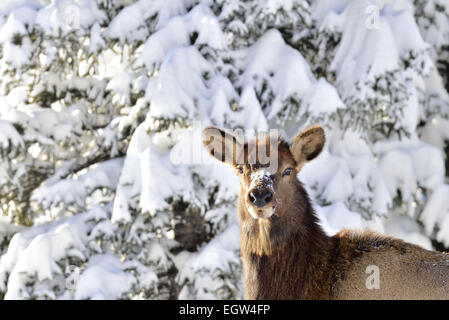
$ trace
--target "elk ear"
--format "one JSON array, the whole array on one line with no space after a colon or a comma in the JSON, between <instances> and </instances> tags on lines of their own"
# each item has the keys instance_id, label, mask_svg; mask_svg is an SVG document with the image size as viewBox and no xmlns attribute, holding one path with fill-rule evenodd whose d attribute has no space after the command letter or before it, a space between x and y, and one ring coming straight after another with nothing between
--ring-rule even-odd
<instances>
[{"instance_id":1,"label":"elk ear","mask_svg":"<svg viewBox=\"0 0 449 320\"><path fill-rule=\"evenodd\" d=\"M290 150L297 164L298 170L299 171L305 163L312 160L318 156L322 150L325 142L325 136L323 128L319 126L312 126L297 135L293 140Z\"/></svg>"},{"instance_id":2,"label":"elk ear","mask_svg":"<svg viewBox=\"0 0 449 320\"><path fill-rule=\"evenodd\" d=\"M229 165L235 165L241 163L239 158L243 157L243 145L237 137L230 133L219 129L215 127L206 127L203 132L203 143L206 148L212 156L220 161L225 163Z\"/></svg>"}]
</instances>

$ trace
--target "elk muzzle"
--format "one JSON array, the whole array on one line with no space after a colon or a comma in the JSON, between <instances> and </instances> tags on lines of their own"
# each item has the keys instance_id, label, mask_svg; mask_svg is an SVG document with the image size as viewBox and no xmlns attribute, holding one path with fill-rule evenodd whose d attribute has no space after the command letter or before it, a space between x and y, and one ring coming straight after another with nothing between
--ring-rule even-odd
<instances>
[{"instance_id":1,"label":"elk muzzle","mask_svg":"<svg viewBox=\"0 0 449 320\"><path fill-rule=\"evenodd\" d=\"M266 189L255 189L249 192L249 201L258 208L262 208L264 207L272 201L273 197L273 195L271 191Z\"/></svg>"},{"instance_id":2,"label":"elk muzzle","mask_svg":"<svg viewBox=\"0 0 449 320\"><path fill-rule=\"evenodd\" d=\"M251 184L249 190L247 194L247 202L248 210L253 218L269 218L274 213L275 203L275 194L273 185L273 181L268 172L261 170L251 175Z\"/></svg>"}]
</instances>

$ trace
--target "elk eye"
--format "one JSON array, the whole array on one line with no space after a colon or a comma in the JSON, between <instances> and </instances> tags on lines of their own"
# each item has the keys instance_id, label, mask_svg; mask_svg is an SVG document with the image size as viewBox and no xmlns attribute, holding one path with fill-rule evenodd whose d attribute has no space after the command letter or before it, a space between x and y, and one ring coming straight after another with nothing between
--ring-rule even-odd
<instances>
[{"instance_id":1,"label":"elk eye","mask_svg":"<svg viewBox=\"0 0 449 320\"><path fill-rule=\"evenodd\" d=\"M238 174L243 174L244 172L243 168L241 167L237 167L237 170Z\"/></svg>"},{"instance_id":2,"label":"elk eye","mask_svg":"<svg viewBox=\"0 0 449 320\"><path fill-rule=\"evenodd\" d=\"M285 175L290 175L292 173L293 169L291 168L287 168L287 170L286 168L282 174L282 177L287 176Z\"/></svg>"}]
</instances>

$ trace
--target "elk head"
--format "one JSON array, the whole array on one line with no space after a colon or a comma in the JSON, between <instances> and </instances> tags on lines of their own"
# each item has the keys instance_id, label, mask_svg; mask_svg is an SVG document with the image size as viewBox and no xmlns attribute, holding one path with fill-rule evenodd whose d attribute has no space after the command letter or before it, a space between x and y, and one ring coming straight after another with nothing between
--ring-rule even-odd
<instances>
[{"instance_id":1,"label":"elk head","mask_svg":"<svg viewBox=\"0 0 449 320\"><path fill-rule=\"evenodd\" d=\"M299 196L294 193L299 191L294 187L298 182L295 175L300 171L304 164L318 156L322 149L325 141L324 130L319 126L313 126L298 134L290 144L276 135L263 134L248 142L244 142L242 138L214 127L207 127L203 133L203 141L210 154L218 160L234 167L235 171L240 176L240 194L239 207L245 207L249 216L241 218L252 218L258 220L270 219L274 217L282 218L286 214L285 206L292 205Z\"/></svg>"}]
</instances>

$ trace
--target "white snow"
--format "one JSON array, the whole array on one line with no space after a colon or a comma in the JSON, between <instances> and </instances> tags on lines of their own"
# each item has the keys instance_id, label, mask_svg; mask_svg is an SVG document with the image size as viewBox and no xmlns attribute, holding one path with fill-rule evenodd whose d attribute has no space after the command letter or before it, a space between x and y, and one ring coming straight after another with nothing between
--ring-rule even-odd
<instances>
[{"instance_id":1,"label":"white snow","mask_svg":"<svg viewBox=\"0 0 449 320\"><path fill-rule=\"evenodd\" d=\"M331 236L343 228L376 230L432 250L432 238L449 247L449 192L444 150L449 139L449 99L444 76L438 72L436 60L446 61L449 42L449 5L446 0L420 2L405 0L266 0L262 1L122 0L103 3L91 0L0 0L1 83L0 88L0 211L4 216L0 217L0 294L8 299L42 298L59 299L84 299L159 298L165 288L166 270L178 270L173 280L182 288L178 298L191 299L242 298L241 268L236 203L240 181L231 167L212 159L202 144L202 129L210 124L226 129L244 128L246 136L273 128L283 129L289 138L313 123L324 126L327 141L319 157L304 167L298 176L308 190L324 230ZM197 241L196 250L173 251L184 247L176 223L190 223L189 212L197 213L210 239ZM27 216L34 226L18 227L13 219L23 207L21 201L31 184L33 190ZM84 168L84 161L96 154L110 159ZM171 207L180 200L190 205L182 214ZM392 125L392 134L380 132L379 125ZM302 47L308 38L320 48ZM353 122L361 119L365 121L356 129Z\"/></svg>"},{"instance_id":2,"label":"white snow","mask_svg":"<svg viewBox=\"0 0 449 320\"><path fill-rule=\"evenodd\" d=\"M358 213L349 211L346 206L341 202L336 202L333 204L325 207L315 206L316 212L320 218L320 222L325 232L329 235L333 235L339 231L344 228L353 229L362 229L363 227L362 217Z\"/></svg>"},{"instance_id":3,"label":"white snow","mask_svg":"<svg viewBox=\"0 0 449 320\"><path fill-rule=\"evenodd\" d=\"M139 40L144 40L148 34L148 31L144 23L146 17L142 7L143 1L138 1L133 5L125 7L111 22L108 28L104 33L106 37L113 38L117 38L122 44L126 41L133 42Z\"/></svg>"},{"instance_id":4,"label":"white snow","mask_svg":"<svg viewBox=\"0 0 449 320\"><path fill-rule=\"evenodd\" d=\"M444 219L446 218L449 212L449 203L447 200L449 196L449 185L441 185L434 190L430 196L428 201L426 205L423 210L419 219L423 222L427 235L431 234L436 224L442 224ZM449 234L439 233L439 238L447 243Z\"/></svg>"},{"instance_id":5,"label":"white snow","mask_svg":"<svg viewBox=\"0 0 449 320\"><path fill-rule=\"evenodd\" d=\"M25 35L26 33L26 29L22 22L16 18L15 14L11 14L8 18L7 22L4 24L0 30L0 41L1 43L10 42L13 40L13 36L17 35Z\"/></svg>"},{"instance_id":6,"label":"white snow","mask_svg":"<svg viewBox=\"0 0 449 320\"><path fill-rule=\"evenodd\" d=\"M17 131L9 121L3 120L0 119L0 143L3 148L8 148L10 145L15 146L24 147L24 143L22 138Z\"/></svg>"},{"instance_id":7,"label":"white snow","mask_svg":"<svg viewBox=\"0 0 449 320\"><path fill-rule=\"evenodd\" d=\"M391 186L396 185L400 183L404 184L404 187L410 188L418 183L423 186L432 190L439 186L443 182L445 170L443 156L440 150L415 138L410 139L404 139L400 142L396 141L382 142L378 142L373 148L374 152L380 157L380 164L384 171L386 179L396 179L387 183Z\"/></svg>"},{"instance_id":8,"label":"white snow","mask_svg":"<svg viewBox=\"0 0 449 320\"><path fill-rule=\"evenodd\" d=\"M135 280L133 276L125 272L123 263L113 255L107 254L105 255L95 255L90 258L86 268L77 281L77 288L75 296L75 299L91 299L96 300L113 299L117 299L121 298L123 294L130 290L131 287Z\"/></svg>"},{"instance_id":9,"label":"white snow","mask_svg":"<svg viewBox=\"0 0 449 320\"><path fill-rule=\"evenodd\" d=\"M68 0L59 0L50 3L39 11L36 17L36 23L48 33L55 35L62 29L62 32L79 31L88 28L96 22L103 22L106 18L106 14L98 8L97 3L87 0L80 0L75 2Z\"/></svg>"},{"instance_id":10,"label":"white snow","mask_svg":"<svg viewBox=\"0 0 449 320\"><path fill-rule=\"evenodd\" d=\"M60 180L52 181L43 185L35 191L31 199L38 202L45 208L49 208L51 204L64 202L65 203L70 203L74 202L83 207L84 207L87 196L97 188L108 188L115 191L120 175L121 169L123 165L123 158L118 158L103 162L90 168L87 172L76 177Z\"/></svg>"},{"instance_id":11,"label":"white snow","mask_svg":"<svg viewBox=\"0 0 449 320\"><path fill-rule=\"evenodd\" d=\"M138 195L141 186L140 165L139 156L150 143L149 137L145 133L145 128L142 123L136 130L130 143L124 163L123 168L121 171L113 206L112 217L112 222L123 221L129 221L131 218L128 204L128 200Z\"/></svg>"},{"instance_id":12,"label":"white snow","mask_svg":"<svg viewBox=\"0 0 449 320\"><path fill-rule=\"evenodd\" d=\"M151 147L142 152L140 169L141 167L142 185L140 203L142 210L153 214L160 210L164 209L169 205L165 200L175 194L183 198L186 202L193 198L193 184L186 166L182 165L174 166L171 162L168 154L162 154Z\"/></svg>"},{"instance_id":13,"label":"white snow","mask_svg":"<svg viewBox=\"0 0 449 320\"><path fill-rule=\"evenodd\" d=\"M196 270L206 269L207 270L221 270L227 272L229 271L229 263L238 263L237 257L233 253L239 249L239 230L237 224L232 224L222 233L207 244L195 258L191 266Z\"/></svg>"},{"instance_id":14,"label":"white snow","mask_svg":"<svg viewBox=\"0 0 449 320\"><path fill-rule=\"evenodd\" d=\"M129 103L129 97L131 86L132 78L128 71L124 70L110 80L106 88L108 90L114 92L114 97L112 102L117 104L122 105Z\"/></svg>"},{"instance_id":15,"label":"white snow","mask_svg":"<svg viewBox=\"0 0 449 320\"><path fill-rule=\"evenodd\" d=\"M31 277L37 277L38 281L52 280L54 276L63 272L56 262L64 258L74 257L82 260L86 259L86 249L87 235L92 227L86 222L91 221L100 221L107 218L106 211L98 206L90 211L49 224L40 225L18 233L14 235L9 246L7 253L0 258L0 287L3 291L7 291L4 299L18 299L27 298L28 294L25 287L27 280ZM6 289L4 286L6 280L8 280Z\"/></svg>"},{"instance_id":16,"label":"white snow","mask_svg":"<svg viewBox=\"0 0 449 320\"><path fill-rule=\"evenodd\" d=\"M146 92L145 99L151 102L150 110L147 117L157 118L164 117L164 118L185 117L193 117L197 114L194 99L201 100L202 97L207 96L207 89L200 74L206 72L210 72L210 65L198 51L194 46L186 47L175 47L170 50L161 66L157 76L150 79Z\"/></svg>"}]
</instances>

